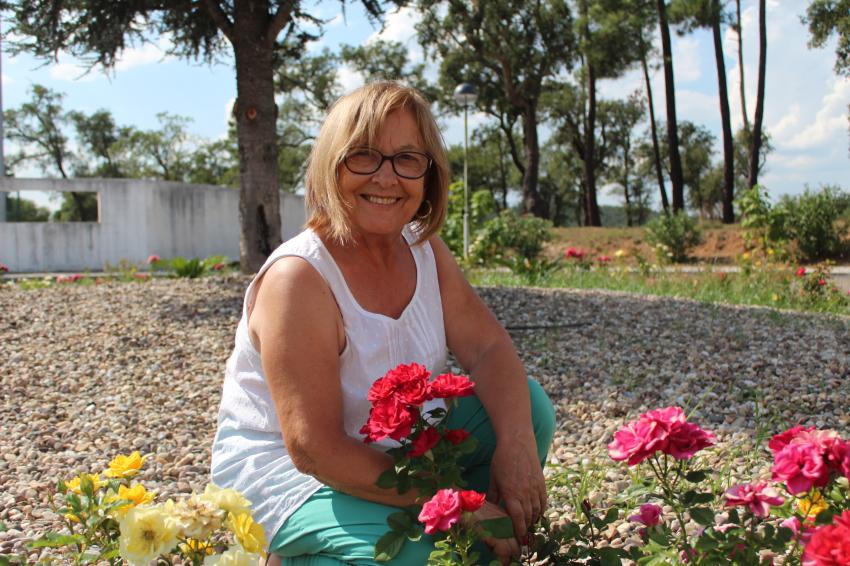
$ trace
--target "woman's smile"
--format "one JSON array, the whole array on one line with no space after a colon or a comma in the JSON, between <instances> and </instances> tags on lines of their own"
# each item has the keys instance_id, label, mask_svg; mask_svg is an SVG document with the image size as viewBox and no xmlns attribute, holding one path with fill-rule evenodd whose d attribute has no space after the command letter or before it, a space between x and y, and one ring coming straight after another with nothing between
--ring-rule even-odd
<instances>
[{"instance_id":1,"label":"woman's smile","mask_svg":"<svg viewBox=\"0 0 850 566\"><path fill-rule=\"evenodd\" d=\"M361 197L369 203L384 206L395 204L401 200L403 200L399 197L392 197L375 195L367 194L362 194Z\"/></svg>"}]
</instances>

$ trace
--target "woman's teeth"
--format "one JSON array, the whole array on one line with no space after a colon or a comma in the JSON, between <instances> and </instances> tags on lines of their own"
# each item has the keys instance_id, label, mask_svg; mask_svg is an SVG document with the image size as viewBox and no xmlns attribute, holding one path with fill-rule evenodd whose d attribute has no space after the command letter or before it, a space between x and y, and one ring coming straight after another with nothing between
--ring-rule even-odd
<instances>
[{"instance_id":1,"label":"woman's teeth","mask_svg":"<svg viewBox=\"0 0 850 566\"><path fill-rule=\"evenodd\" d=\"M372 203L377 204L386 205L395 203L398 199L394 197L382 197L371 195L363 195L366 200Z\"/></svg>"}]
</instances>

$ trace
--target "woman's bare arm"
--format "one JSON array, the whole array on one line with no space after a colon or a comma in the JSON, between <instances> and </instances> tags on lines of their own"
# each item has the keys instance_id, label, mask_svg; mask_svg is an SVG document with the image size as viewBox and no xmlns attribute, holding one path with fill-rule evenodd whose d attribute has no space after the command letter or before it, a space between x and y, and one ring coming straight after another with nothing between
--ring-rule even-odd
<instances>
[{"instance_id":1,"label":"woman's bare arm","mask_svg":"<svg viewBox=\"0 0 850 566\"><path fill-rule=\"evenodd\" d=\"M339 311L330 289L320 275L303 258L289 257L277 261L261 279L249 320L249 331L260 352L263 369L278 415L284 441L296 467L301 471L340 491L371 501L398 506L414 504L416 492L400 495L393 490L378 488L375 483L380 474L393 464L390 457L346 435L343 422L343 406L339 372L339 353L344 345Z\"/></svg>"}]
</instances>

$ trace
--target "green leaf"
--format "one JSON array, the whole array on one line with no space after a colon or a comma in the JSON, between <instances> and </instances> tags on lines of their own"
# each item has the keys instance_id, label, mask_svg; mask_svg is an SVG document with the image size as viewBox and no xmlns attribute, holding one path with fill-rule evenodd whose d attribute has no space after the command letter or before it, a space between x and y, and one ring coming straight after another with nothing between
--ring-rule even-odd
<instances>
[{"instance_id":1,"label":"green leaf","mask_svg":"<svg viewBox=\"0 0 850 566\"><path fill-rule=\"evenodd\" d=\"M411 526L413 526L413 522L409 514L404 511L398 511L387 516L387 523L391 529L399 532L406 533Z\"/></svg>"},{"instance_id":2,"label":"green leaf","mask_svg":"<svg viewBox=\"0 0 850 566\"><path fill-rule=\"evenodd\" d=\"M621 566L622 562L617 549L610 547L604 547L604 548L599 549L600 566Z\"/></svg>"},{"instance_id":3,"label":"green leaf","mask_svg":"<svg viewBox=\"0 0 850 566\"><path fill-rule=\"evenodd\" d=\"M668 538L666 532L656 528L647 528L647 534L649 539L660 545L665 546L668 544Z\"/></svg>"},{"instance_id":4,"label":"green leaf","mask_svg":"<svg viewBox=\"0 0 850 566\"><path fill-rule=\"evenodd\" d=\"M714 499L714 495L710 493L696 493L693 498L692 503L697 504L703 504L712 502Z\"/></svg>"},{"instance_id":5,"label":"green leaf","mask_svg":"<svg viewBox=\"0 0 850 566\"><path fill-rule=\"evenodd\" d=\"M835 514L835 510L829 508L820 512L815 519L815 525L822 525L831 523Z\"/></svg>"},{"instance_id":6,"label":"green leaf","mask_svg":"<svg viewBox=\"0 0 850 566\"><path fill-rule=\"evenodd\" d=\"M486 533L486 536L490 536L496 538L508 539L514 537L514 532L513 525L509 517L502 517L498 518L482 520L479 524Z\"/></svg>"},{"instance_id":7,"label":"green leaf","mask_svg":"<svg viewBox=\"0 0 850 566\"><path fill-rule=\"evenodd\" d=\"M397 486L397 477L394 468L389 468L381 474L376 482L377 486L384 489L388 489Z\"/></svg>"},{"instance_id":8,"label":"green leaf","mask_svg":"<svg viewBox=\"0 0 850 566\"><path fill-rule=\"evenodd\" d=\"M375 546L375 552L374 557L377 562L387 562L397 556L403 546L406 539L403 533L396 531L389 531L378 540Z\"/></svg>"},{"instance_id":9,"label":"green leaf","mask_svg":"<svg viewBox=\"0 0 850 566\"><path fill-rule=\"evenodd\" d=\"M457 448L461 454L468 454L472 453L476 450L478 443L476 439L471 435L470 435L457 445Z\"/></svg>"},{"instance_id":10,"label":"green leaf","mask_svg":"<svg viewBox=\"0 0 850 566\"><path fill-rule=\"evenodd\" d=\"M80 542L84 542L84 538L80 535L67 535L50 532L40 538L28 543L27 546L30 548L42 548L46 547L53 548L75 545Z\"/></svg>"},{"instance_id":11,"label":"green leaf","mask_svg":"<svg viewBox=\"0 0 850 566\"><path fill-rule=\"evenodd\" d=\"M707 476L706 472L703 470L695 470L688 473L684 476L686 480L692 483L697 483L701 482L705 480Z\"/></svg>"},{"instance_id":12,"label":"green leaf","mask_svg":"<svg viewBox=\"0 0 850 566\"><path fill-rule=\"evenodd\" d=\"M710 509L703 507L696 507L689 510L690 517L699 524L705 526L710 526L714 525L715 521L714 513Z\"/></svg>"},{"instance_id":13,"label":"green leaf","mask_svg":"<svg viewBox=\"0 0 850 566\"><path fill-rule=\"evenodd\" d=\"M602 521L603 525L606 526L619 518L619 510L616 508L612 508L607 511L605 516Z\"/></svg>"}]
</instances>

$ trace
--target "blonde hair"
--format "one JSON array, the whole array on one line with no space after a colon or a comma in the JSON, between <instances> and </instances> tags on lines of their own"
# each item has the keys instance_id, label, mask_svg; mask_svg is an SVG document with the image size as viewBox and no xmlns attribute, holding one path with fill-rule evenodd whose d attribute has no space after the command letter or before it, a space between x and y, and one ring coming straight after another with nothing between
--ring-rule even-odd
<instances>
[{"instance_id":1,"label":"blonde hair","mask_svg":"<svg viewBox=\"0 0 850 566\"><path fill-rule=\"evenodd\" d=\"M305 177L306 193L305 200L308 211L308 227L341 243L350 242L352 232L348 212L349 205L343 200L338 181L338 169L348 151L355 146L372 145L389 114L399 108L411 111L417 124L425 151L433 161L425 176L424 185L424 199L412 221L417 245L439 231L445 219L450 173L443 140L428 102L417 90L391 81L379 81L367 84L340 98L331 107L310 153Z\"/></svg>"}]
</instances>

